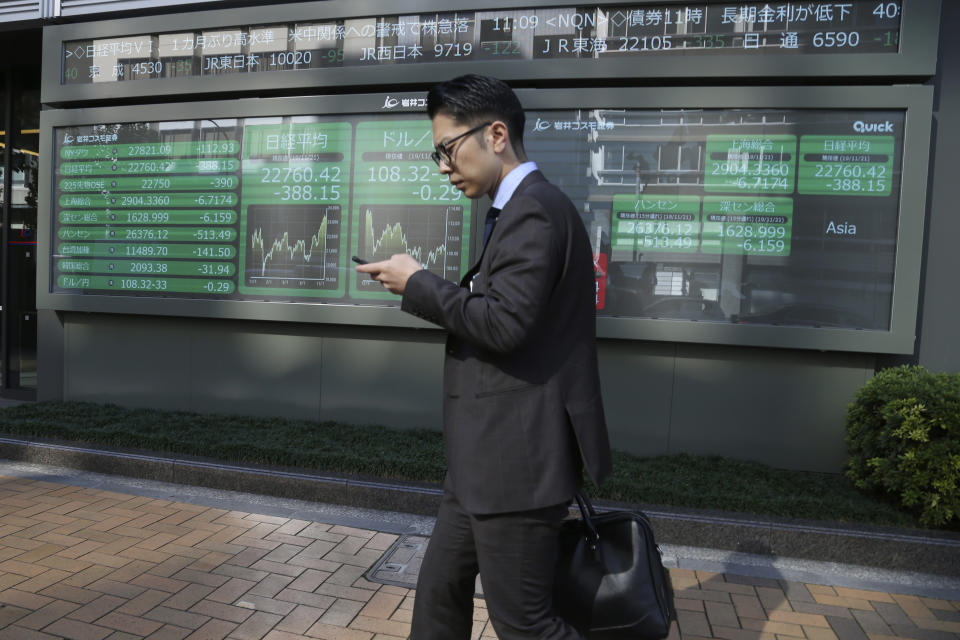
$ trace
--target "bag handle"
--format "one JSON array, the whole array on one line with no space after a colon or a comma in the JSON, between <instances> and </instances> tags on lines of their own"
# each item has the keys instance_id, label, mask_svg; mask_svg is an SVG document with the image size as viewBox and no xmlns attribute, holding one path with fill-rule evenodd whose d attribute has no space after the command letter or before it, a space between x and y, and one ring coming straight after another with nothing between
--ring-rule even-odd
<instances>
[{"instance_id":1,"label":"bag handle","mask_svg":"<svg viewBox=\"0 0 960 640\"><path fill-rule=\"evenodd\" d=\"M594 517L597 515L592 503L589 499L586 494L579 491L574 495L580 509L582 515L585 520L588 516L588 513L590 517Z\"/></svg>"},{"instance_id":2,"label":"bag handle","mask_svg":"<svg viewBox=\"0 0 960 640\"><path fill-rule=\"evenodd\" d=\"M582 516L581 520L586 530L585 537L592 550L596 550L600 538L599 533L591 519L597 515L592 504L587 496L580 492L576 492L575 497Z\"/></svg>"}]
</instances>

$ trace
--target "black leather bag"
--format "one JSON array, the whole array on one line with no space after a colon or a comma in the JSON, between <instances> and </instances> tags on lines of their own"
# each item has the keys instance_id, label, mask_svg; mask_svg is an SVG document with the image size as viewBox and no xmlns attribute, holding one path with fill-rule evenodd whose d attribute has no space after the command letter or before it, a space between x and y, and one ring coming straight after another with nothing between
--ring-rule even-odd
<instances>
[{"instance_id":1,"label":"black leather bag","mask_svg":"<svg viewBox=\"0 0 960 640\"><path fill-rule=\"evenodd\" d=\"M576 497L582 518L564 521L561 529L560 550L554 589L554 607L557 613L589 640L657 640L667 637L675 614L669 576L662 563L661 555L647 517L639 512L615 511L597 514L587 497L578 493Z\"/></svg>"}]
</instances>

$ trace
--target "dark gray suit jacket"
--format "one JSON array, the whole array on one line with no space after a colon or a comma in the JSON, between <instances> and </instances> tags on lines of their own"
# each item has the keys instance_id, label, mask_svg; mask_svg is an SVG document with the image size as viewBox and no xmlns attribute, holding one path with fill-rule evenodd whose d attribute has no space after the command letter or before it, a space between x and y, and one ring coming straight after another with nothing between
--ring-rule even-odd
<instances>
[{"instance_id":1,"label":"dark gray suit jacket","mask_svg":"<svg viewBox=\"0 0 960 640\"><path fill-rule=\"evenodd\" d=\"M503 210L478 263L466 274L459 286L423 269L408 280L401 308L448 330L444 371L444 441L448 470L446 485L469 513L484 514L536 509L569 500L581 484L581 460L597 484L610 472L611 460L601 400L595 341L595 284L592 254L585 228L570 200L537 170L523 180Z\"/></svg>"}]
</instances>

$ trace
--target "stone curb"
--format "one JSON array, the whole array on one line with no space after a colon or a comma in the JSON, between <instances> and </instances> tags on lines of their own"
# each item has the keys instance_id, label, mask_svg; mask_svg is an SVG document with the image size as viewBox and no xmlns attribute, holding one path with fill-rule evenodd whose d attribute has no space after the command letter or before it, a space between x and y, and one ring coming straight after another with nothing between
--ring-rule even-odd
<instances>
[{"instance_id":1,"label":"stone curb","mask_svg":"<svg viewBox=\"0 0 960 640\"><path fill-rule=\"evenodd\" d=\"M791 520L681 509L643 508L653 523L659 544L707 548L780 557L814 560L956 577L960 577L960 534ZM436 485L389 482L259 467L243 467L184 457L166 457L0 437L0 458L144 479L303 500L435 516L442 492ZM635 508L639 505L596 501L599 509Z\"/></svg>"}]
</instances>

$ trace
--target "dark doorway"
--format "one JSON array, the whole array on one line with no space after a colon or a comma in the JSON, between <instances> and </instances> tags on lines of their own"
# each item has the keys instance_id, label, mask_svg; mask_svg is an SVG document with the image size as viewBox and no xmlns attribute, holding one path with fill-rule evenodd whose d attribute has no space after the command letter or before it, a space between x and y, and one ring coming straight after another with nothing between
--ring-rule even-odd
<instances>
[{"instance_id":1,"label":"dark doorway","mask_svg":"<svg viewBox=\"0 0 960 640\"><path fill-rule=\"evenodd\" d=\"M4 52L3 59L24 61L3 68L0 80L0 140L2 183L0 202L2 209L2 250L0 254L0 396L25 399L35 398L37 385L37 320L36 297L38 168L41 158L39 142L40 86L40 31L15 34L5 45L6 50L15 45L16 52Z\"/></svg>"}]
</instances>

